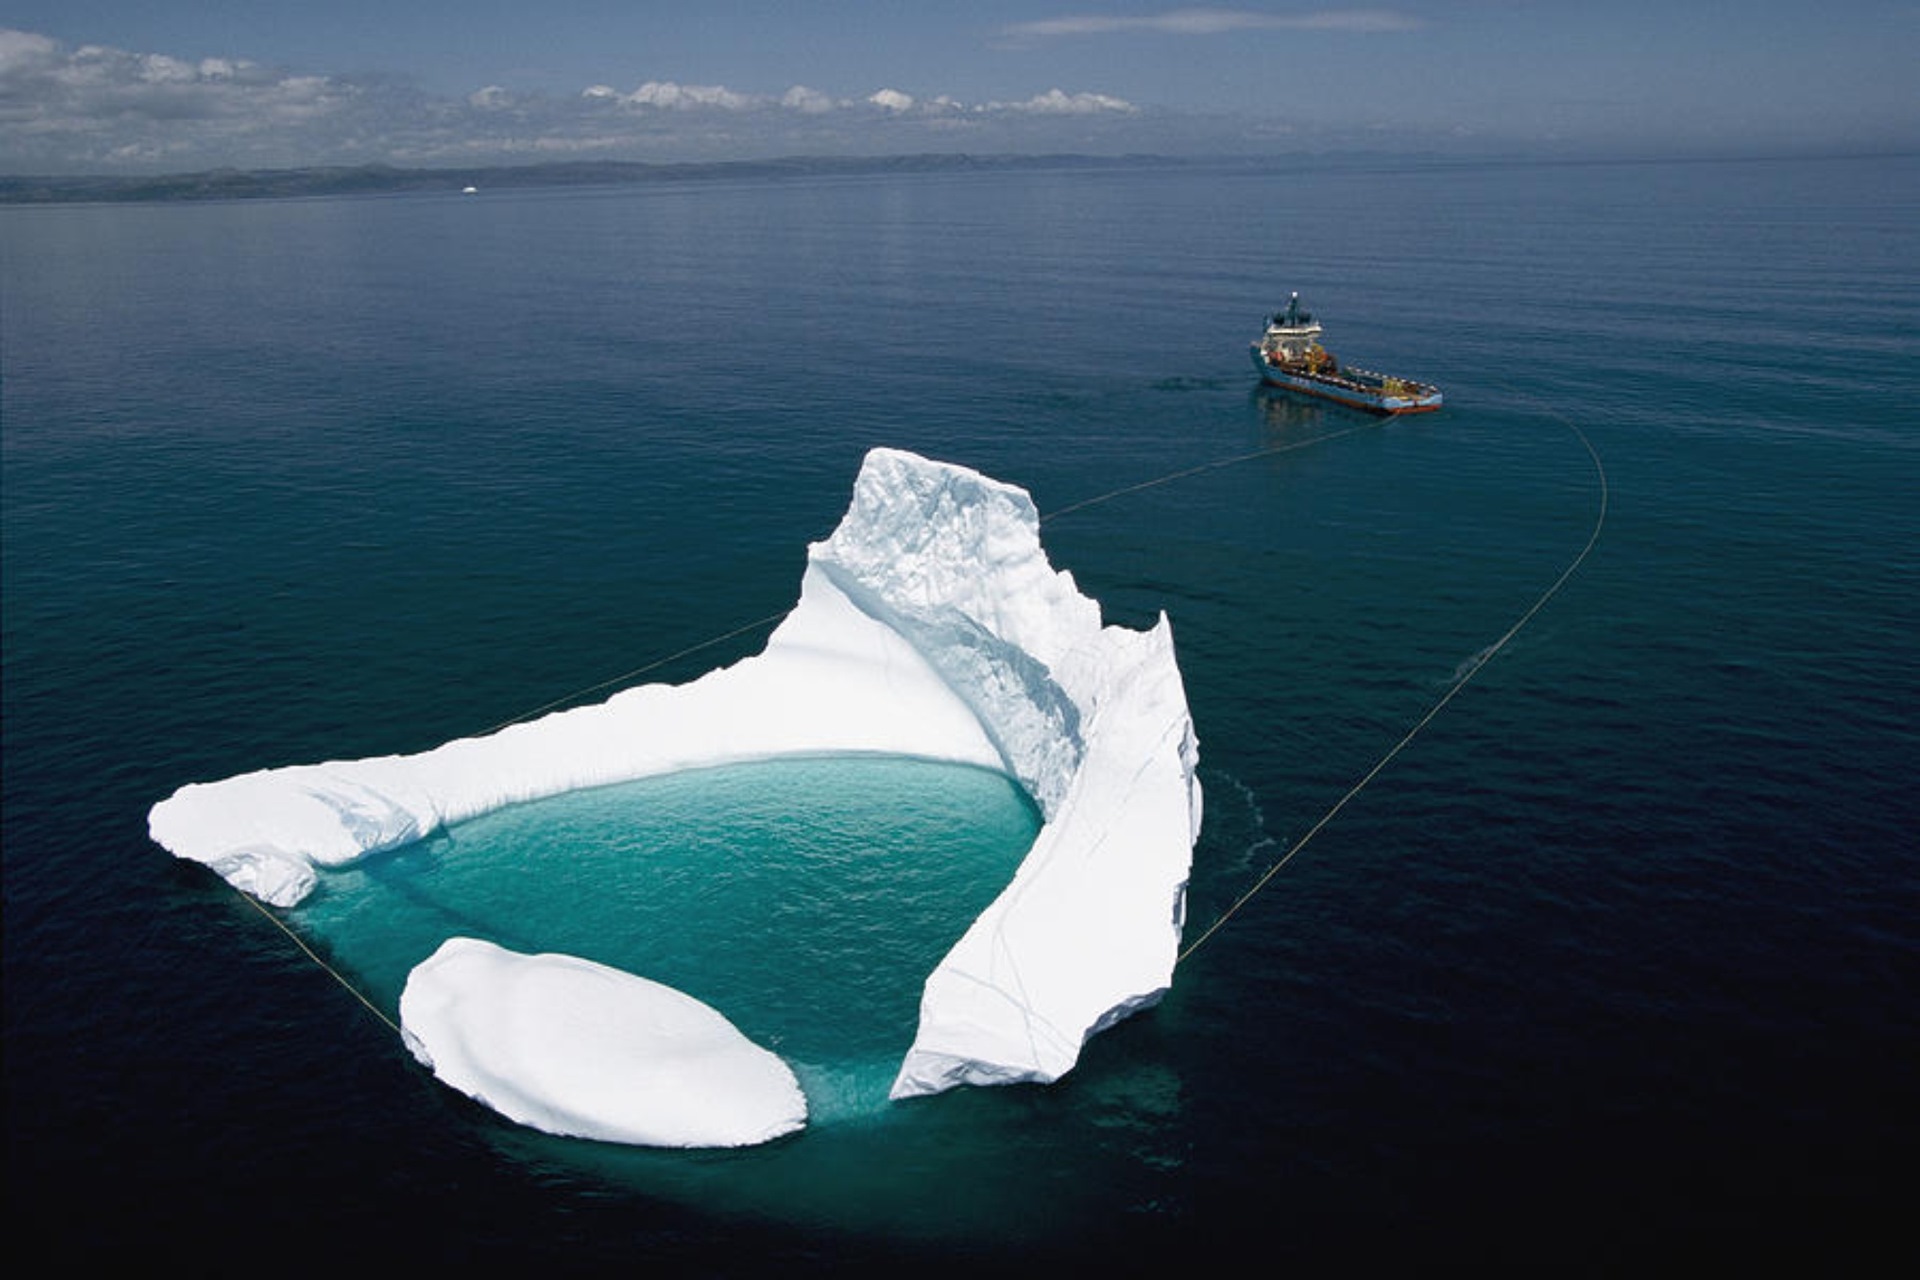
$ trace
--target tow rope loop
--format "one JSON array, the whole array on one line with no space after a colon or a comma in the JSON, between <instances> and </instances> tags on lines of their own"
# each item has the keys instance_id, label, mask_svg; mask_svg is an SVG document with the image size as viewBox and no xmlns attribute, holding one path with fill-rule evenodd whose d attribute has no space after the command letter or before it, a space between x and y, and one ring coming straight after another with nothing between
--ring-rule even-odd
<instances>
[{"instance_id":1,"label":"tow rope loop","mask_svg":"<svg viewBox=\"0 0 1920 1280\"><path fill-rule=\"evenodd\" d=\"M1476 654L1449 686L1408 731L1271 866L1205 930L1178 954L1176 963L1184 962L1243 908L1257 894L1353 800L1427 727L1487 664L1503 650L1579 570L1599 540L1606 519L1610 498L1610 488L1605 468L1595 447L1576 423L1548 407L1544 411L1559 421L1577 438L1591 460L1598 483L1598 500L1594 521L1586 541L1560 574L1494 643Z\"/></svg>"},{"instance_id":2,"label":"tow rope loop","mask_svg":"<svg viewBox=\"0 0 1920 1280\"><path fill-rule=\"evenodd\" d=\"M1599 489L1595 520L1584 545L1557 577L1494 643L1476 654L1446 690L1396 743L1239 897L1212 924L1178 954L1176 963L1185 961L1222 928L1382 772L1515 636L1539 613L1581 567L1598 542L1605 523L1610 496L1607 474L1597 450L1576 423L1547 406L1542 410L1565 426L1583 446L1594 467ZM1115 499L1232 466L1321 444L1379 425L1364 423L1304 439L1218 459L1122 487L1061 507L1039 518L1041 524ZM784 619L792 610L782 610L689 646L624 673L563 696L484 730L487 735L558 708L589 694L626 683L660 667ZM286 922L249 894L235 887L234 892L284 933L309 958L398 1036L403 1030L363 992L311 948Z\"/></svg>"},{"instance_id":3,"label":"tow rope loop","mask_svg":"<svg viewBox=\"0 0 1920 1280\"><path fill-rule=\"evenodd\" d=\"M642 675L745 634L777 624L792 611L784 609L683 648L614 677L589 685L493 725L476 736L485 736L536 717L600 691L625 684ZM1282 445L1273 446L1185 468L1075 502L1039 518L1043 524L1052 519L1179 480L1266 457L1316 445L1372 427L1373 423L1361 424ZM382 1023L404 1039L403 1030L356 985L319 955L282 919L249 893L229 884L233 892L281 931L292 943Z\"/></svg>"}]
</instances>

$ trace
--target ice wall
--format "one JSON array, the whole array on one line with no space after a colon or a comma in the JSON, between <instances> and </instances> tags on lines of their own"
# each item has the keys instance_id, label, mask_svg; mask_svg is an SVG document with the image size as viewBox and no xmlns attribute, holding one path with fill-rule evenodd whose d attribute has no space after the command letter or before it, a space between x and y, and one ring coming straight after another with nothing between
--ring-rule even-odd
<instances>
[{"instance_id":1,"label":"ice wall","mask_svg":"<svg viewBox=\"0 0 1920 1280\"><path fill-rule=\"evenodd\" d=\"M1079 593L1070 575L1052 569L1039 542L1037 513L1025 492L960 468L932 466L912 455L875 450L862 469L848 515L830 539L811 548L811 562L860 608L904 636L976 714L1007 769L1033 796L1047 821L1011 883L936 968L923 993L918 1034L893 1087L894 1098L937 1092L957 1084L1054 1080L1073 1066L1086 1037L1158 999L1170 982L1184 918L1185 886L1201 814L1196 745L1166 617L1147 633L1102 626L1098 604Z\"/></svg>"}]
</instances>

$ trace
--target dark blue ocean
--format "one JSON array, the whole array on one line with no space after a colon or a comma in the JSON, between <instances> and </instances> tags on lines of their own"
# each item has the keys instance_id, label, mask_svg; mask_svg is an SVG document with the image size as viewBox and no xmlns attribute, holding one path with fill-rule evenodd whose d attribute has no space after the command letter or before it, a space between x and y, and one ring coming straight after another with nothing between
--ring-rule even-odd
<instances>
[{"instance_id":1,"label":"dark blue ocean","mask_svg":"<svg viewBox=\"0 0 1920 1280\"><path fill-rule=\"evenodd\" d=\"M1661 164L1160 166L727 180L448 196L0 209L0 441L4 446L4 1051L9 1229L20 1256L171 1262L209 1274L373 1265L728 1272L1066 1263L1468 1264L1551 1273L1638 1268L1655 1260L1851 1262L1911 1210L1920 1133L1920 160ZM1200 744L1207 822L1195 851L1188 937L1196 937L1316 824L1468 672L1473 680L1180 969L1164 1003L1096 1038L1064 1082L874 1103L910 1037L919 978L1008 874L1034 829L1025 799L992 775L882 761L817 761L618 788L510 811L369 864L286 924L379 1005L437 936L481 928L512 946L611 956L696 993L802 1063L817 1115L806 1133L759 1150L633 1152L519 1130L435 1082L383 1023L224 882L148 842L146 810L181 785L274 765L428 749L666 659L640 679L681 681L754 652L797 595L806 546L837 523L864 451L883 444L969 465L1033 493L1051 558L1127 626L1169 614ZM1257 390L1245 346L1297 289L1342 359L1442 385L1442 412L1386 422Z\"/></svg>"}]
</instances>

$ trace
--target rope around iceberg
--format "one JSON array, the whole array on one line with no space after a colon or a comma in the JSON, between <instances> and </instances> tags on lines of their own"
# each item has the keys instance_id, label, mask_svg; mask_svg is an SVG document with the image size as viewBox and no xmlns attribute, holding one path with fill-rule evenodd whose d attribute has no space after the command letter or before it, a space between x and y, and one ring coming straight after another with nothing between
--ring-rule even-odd
<instances>
[{"instance_id":1,"label":"rope around iceberg","mask_svg":"<svg viewBox=\"0 0 1920 1280\"><path fill-rule=\"evenodd\" d=\"M1142 482L1122 487L1057 509L1040 517L1042 525L1071 513L1180 480L1252 461L1317 445L1379 426L1378 422L1364 422L1356 425L1287 444L1271 446L1182 469Z\"/></svg>"},{"instance_id":2,"label":"rope around iceberg","mask_svg":"<svg viewBox=\"0 0 1920 1280\"><path fill-rule=\"evenodd\" d=\"M1512 641L1578 571L1596 545L1604 526L1610 498L1610 487L1602 459L1586 434L1570 419L1547 406L1541 409L1566 427L1576 437L1591 459L1598 483L1598 501L1593 525L1585 542L1560 574L1495 642L1475 654L1442 694L1397 742L1246 890L1219 917L1177 955L1176 964L1190 957L1245 906L1353 800L1436 718L1482 669Z\"/></svg>"},{"instance_id":3,"label":"rope around iceberg","mask_svg":"<svg viewBox=\"0 0 1920 1280\"><path fill-rule=\"evenodd\" d=\"M1576 437L1591 459L1600 489L1595 519L1586 541L1560 574L1495 642L1478 652L1413 726L1234 902L1175 957L1183 963L1230 921L1430 724L1493 658L1497 656L1579 570L1600 539L1611 495L1607 475L1598 451L1575 422L1547 406L1541 410L1557 420ZM1041 524L1105 503L1202 474L1317 445L1378 426L1379 422L1367 422L1294 442L1266 447L1181 469L1072 503L1039 517ZM792 610L781 610L651 661L632 670L575 691L492 726L482 736L538 716L596 692L623 685L658 668L781 621ZM232 890L293 941L294 945L398 1036L402 1029L350 980L311 948L287 923L251 896L236 888Z\"/></svg>"}]
</instances>

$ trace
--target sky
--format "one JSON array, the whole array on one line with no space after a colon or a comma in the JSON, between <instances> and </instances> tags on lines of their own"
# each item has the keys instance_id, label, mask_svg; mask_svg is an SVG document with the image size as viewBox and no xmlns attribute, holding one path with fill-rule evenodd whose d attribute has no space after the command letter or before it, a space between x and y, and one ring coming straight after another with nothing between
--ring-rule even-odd
<instances>
[{"instance_id":1,"label":"sky","mask_svg":"<svg viewBox=\"0 0 1920 1280\"><path fill-rule=\"evenodd\" d=\"M1864 153L1920 150L1920 0L1608 0L1387 0L1386 4L1247 3L1200 7L1132 0L891 0L546 0L10 0L0 11L0 174L142 173L368 163L429 167L603 159L665 162L928 152L1220 155L1369 152L1551 157Z\"/></svg>"}]
</instances>

